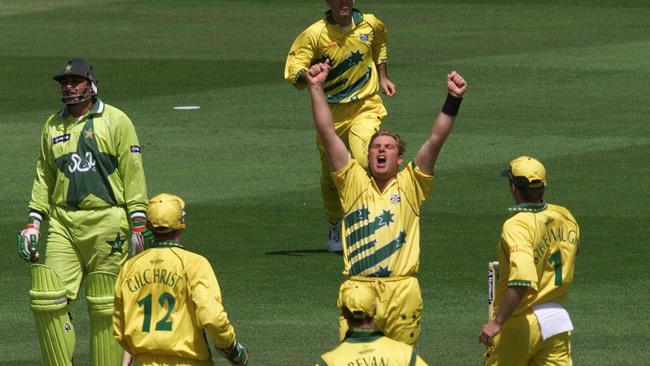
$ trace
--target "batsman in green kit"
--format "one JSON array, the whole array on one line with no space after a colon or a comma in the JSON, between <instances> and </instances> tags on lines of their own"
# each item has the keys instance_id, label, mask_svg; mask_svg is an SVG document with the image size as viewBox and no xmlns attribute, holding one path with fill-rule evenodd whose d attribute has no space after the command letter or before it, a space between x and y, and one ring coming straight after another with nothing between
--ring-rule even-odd
<instances>
[{"instance_id":1,"label":"batsman in green kit","mask_svg":"<svg viewBox=\"0 0 650 366\"><path fill-rule=\"evenodd\" d=\"M181 233L185 228L185 203L180 197L164 193L156 196L150 200L147 213L148 225L153 232L154 240L151 246L142 253L128 260L118 275L115 291L115 310L113 316L114 336L139 366L173 365L178 366L204 366L213 365L205 332L233 365L246 365L248 360L247 347L236 341L234 329L223 306L220 288L214 271L206 258L184 248L180 240Z\"/></svg>"},{"instance_id":2,"label":"batsman in green kit","mask_svg":"<svg viewBox=\"0 0 650 366\"><path fill-rule=\"evenodd\" d=\"M42 352L43 364L48 366L71 365L76 339L75 329L68 314L68 301L76 300L82 280L87 279L86 294L91 323L91 352L94 365L121 365L122 351L110 333L115 278L130 251L128 235L131 226L131 250L136 251L143 246L147 233L144 229L147 194L140 147L134 126L126 114L98 99L97 80L93 68L83 60L73 59L66 62L54 79L59 82L65 108L48 118L42 130L40 150L29 208L29 221L18 237L18 250L21 257L31 262L31 307L34 315ZM44 264L35 264L39 259L37 244L40 238L40 228L42 220L48 220L47 249Z\"/></svg>"},{"instance_id":3,"label":"batsman in green kit","mask_svg":"<svg viewBox=\"0 0 650 366\"><path fill-rule=\"evenodd\" d=\"M324 83L324 90L327 95L327 102L333 116L336 131L352 155L362 166L367 167L367 149L370 138L379 128L382 120L387 114L381 98L377 93L380 86L385 95L393 96L397 90L387 74L387 31L382 21L372 14L363 13L353 7L355 0L325 0L329 8L324 17L311 25L298 36L292 45L286 60L284 77L298 89L303 89L307 86L304 74L309 67L315 63L328 61L332 69ZM319 137L317 144L321 159L321 190L326 217L329 223L328 247L330 251L341 251L340 226L344 213L338 198L336 187L330 177L326 151Z\"/></svg>"},{"instance_id":4,"label":"batsman in green kit","mask_svg":"<svg viewBox=\"0 0 650 366\"><path fill-rule=\"evenodd\" d=\"M509 167L503 173L509 180L510 186L516 205L510 208L512 215L504 224L497 252L499 270L495 292L495 316L481 331L479 341L488 347L484 357L484 365L510 365L514 366L529 365L572 365L570 334L573 327L568 311L564 308L563 301L567 298L573 283L575 262L579 249L580 229L573 215L564 207L544 202L543 197L546 184L546 168L536 159L525 155L511 161Z\"/></svg>"},{"instance_id":5,"label":"batsman in green kit","mask_svg":"<svg viewBox=\"0 0 650 366\"><path fill-rule=\"evenodd\" d=\"M397 134L382 130L374 134L370 141L367 154L369 170L364 169L355 159L351 159L347 148L335 131L333 119L324 94L324 82L333 68L328 63L320 63L312 66L305 74L309 87L316 130L326 149L332 178L338 189L340 201L345 212L343 223L343 252L345 281L341 287L341 293L346 286L357 283L365 283L374 287L378 294L377 312L374 318L375 324L390 338L413 345L419 336L421 315L423 306L419 283L416 276L419 268L420 238L419 226L421 209L433 186L435 162L444 143L451 132L467 85L463 77L454 71L447 75L448 96L442 110L434 121L429 137L418 151L415 159L399 172L406 145ZM347 330L347 321L341 316L339 336L342 340ZM339 307L342 300L340 294Z\"/></svg>"}]
</instances>

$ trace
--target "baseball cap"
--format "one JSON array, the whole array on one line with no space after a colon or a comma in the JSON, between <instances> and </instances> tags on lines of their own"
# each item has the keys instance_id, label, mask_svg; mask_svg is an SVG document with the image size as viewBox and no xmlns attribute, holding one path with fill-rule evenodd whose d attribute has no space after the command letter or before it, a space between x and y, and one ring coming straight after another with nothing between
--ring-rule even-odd
<instances>
[{"instance_id":1,"label":"baseball cap","mask_svg":"<svg viewBox=\"0 0 650 366\"><path fill-rule=\"evenodd\" d=\"M341 292L341 307L345 308L349 311L353 318L360 319L374 317L376 310L376 303L377 297L376 290L371 286L367 284L360 284L356 283L346 286Z\"/></svg>"},{"instance_id":2,"label":"baseball cap","mask_svg":"<svg viewBox=\"0 0 650 366\"><path fill-rule=\"evenodd\" d=\"M546 172L545 168L541 162L533 157L525 156L520 156L510 162L509 167L502 171L501 175L509 178L516 185L521 187L536 188L540 188L546 186Z\"/></svg>"},{"instance_id":3,"label":"baseball cap","mask_svg":"<svg viewBox=\"0 0 650 366\"><path fill-rule=\"evenodd\" d=\"M150 199L147 211L147 218L153 228L153 231L159 233L167 233L176 230L181 230L185 228L184 215L185 202L179 197L171 194L162 193Z\"/></svg>"},{"instance_id":4,"label":"baseball cap","mask_svg":"<svg viewBox=\"0 0 650 366\"><path fill-rule=\"evenodd\" d=\"M61 67L59 72L54 76L54 80L59 81L64 77L72 75L84 77L92 82L96 82L96 76L94 71L91 65L87 62L81 59L71 59L64 63Z\"/></svg>"}]
</instances>

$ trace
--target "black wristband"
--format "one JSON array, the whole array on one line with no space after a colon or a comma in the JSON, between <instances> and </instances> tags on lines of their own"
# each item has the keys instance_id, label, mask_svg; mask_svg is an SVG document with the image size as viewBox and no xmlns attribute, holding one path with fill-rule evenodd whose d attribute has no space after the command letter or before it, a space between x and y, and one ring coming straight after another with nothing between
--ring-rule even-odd
<instances>
[{"instance_id":1,"label":"black wristband","mask_svg":"<svg viewBox=\"0 0 650 366\"><path fill-rule=\"evenodd\" d=\"M462 98L454 96L450 93L448 93L444 104L442 108L442 112L450 116L455 117L458 113L462 100Z\"/></svg>"}]
</instances>

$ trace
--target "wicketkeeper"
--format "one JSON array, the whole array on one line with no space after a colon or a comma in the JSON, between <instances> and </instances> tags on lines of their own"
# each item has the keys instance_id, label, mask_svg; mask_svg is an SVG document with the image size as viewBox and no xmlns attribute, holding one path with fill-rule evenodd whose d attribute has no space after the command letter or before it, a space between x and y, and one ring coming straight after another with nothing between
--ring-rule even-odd
<instances>
[{"instance_id":1,"label":"wicketkeeper","mask_svg":"<svg viewBox=\"0 0 650 366\"><path fill-rule=\"evenodd\" d=\"M61 99L65 107L47 119L42 129L39 155L29 208L28 223L18 236L18 253L24 259L33 263L39 260L38 244L41 234L41 222L48 220L47 250L44 264L32 264L30 297L42 354L42 364L48 366L71 366L76 337L68 312L68 302L76 299L82 280L86 279L86 296L90 317L91 352L93 365L102 366L121 365L122 350L111 334L114 286L116 276L129 253L129 225L132 230L131 242L134 253L143 247L147 232L145 228L145 213L147 206L147 194L140 146L134 126L128 116L118 109L105 103L98 98L98 84L94 69L83 60L73 59L66 62L54 78L60 85Z\"/></svg>"},{"instance_id":2,"label":"wicketkeeper","mask_svg":"<svg viewBox=\"0 0 650 366\"><path fill-rule=\"evenodd\" d=\"M137 365L200 366L213 365L205 332L232 365L246 365L248 361L247 347L236 340L235 331L223 306L220 288L214 271L206 258L184 248L180 240L181 233L185 228L185 202L179 197L163 193L150 199L147 213L148 225L155 235L152 247L127 261L118 276L115 292L115 311L113 315L114 334L120 344L135 358Z\"/></svg>"}]
</instances>

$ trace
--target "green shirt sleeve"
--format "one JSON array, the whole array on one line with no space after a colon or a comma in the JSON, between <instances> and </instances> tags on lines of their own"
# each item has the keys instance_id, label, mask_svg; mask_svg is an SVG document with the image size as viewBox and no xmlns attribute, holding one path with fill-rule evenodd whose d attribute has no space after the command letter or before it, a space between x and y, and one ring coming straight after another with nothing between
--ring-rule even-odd
<instances>
[{"instance_id":1,"label":"green shirt sleeve","mask_svg":"<svg viewBox=\"0 0 650 366\"><path fill-rule=\"evenodd\" d=\"M52 115L47 120L42 129L41 134L40 149L36 167L36 175L33 184L31 198L29 205L29 209L48 215L50 208L52 193L53 192L57 173L54 158L51 152L49 137L49 131L50 121L56 116Z\"/></svg>"},{"instance_id":2,"label":"green shirt sleeve","mask_svg":"<svg viewBox=\"0 0 650 366\"><path fill-rule=\"evenodd\" d=\"M120 114L121 121L117 124L116 133L116 140L117 142L116 151L118 159L118 170L124 185L124 198L128 213L131 214L137 211L146 211L148 201L144 171L142 158L141 147L133 124L126 114Z\"/></svg>"}]
</instances>

